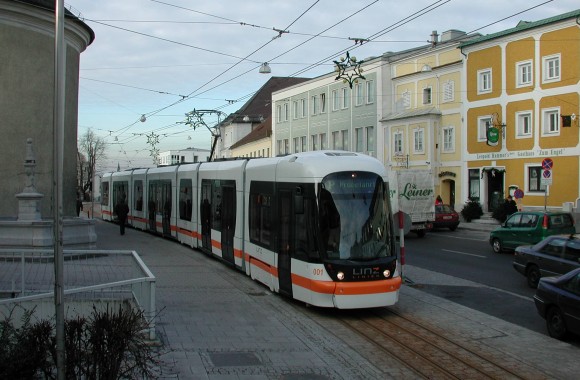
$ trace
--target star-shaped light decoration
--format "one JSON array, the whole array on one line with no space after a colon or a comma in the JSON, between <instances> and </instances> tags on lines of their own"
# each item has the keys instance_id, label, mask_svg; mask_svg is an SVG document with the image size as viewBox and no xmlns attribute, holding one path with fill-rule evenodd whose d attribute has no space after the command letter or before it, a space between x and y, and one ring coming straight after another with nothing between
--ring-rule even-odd
<instances>
[{"instance_id":1,"label":"star-shaped light decoration","mask_svg":"<svg viewBox=\"0 0 580 380\"><path fill-rule=\"evenodd\" d=\"M354 83L355 83L360 79L366 79L362 74L363 70L361 66L364 62L364 61L357 62L356 57L350 57L349 52L347 52L346 57L341 57L339 61L333 61L335 65L335 70L338 74L335 80L339 80L342 79L344 83L348 83L351 89L352 89ZM347 74L347 69L349 71Z\"/></svg>"},{"instance_id":2,"label":"star-shaped light decoration","mask_svg":"<svg viewBox=\"0 0 580 380\"><path fill-rule=\"evenodd\" d=\"M156 134L152 132L150 134L146 135L147 137L147 144L154 146L155 145L159 143L159 135Z\"/></svg>"}]
</instances>

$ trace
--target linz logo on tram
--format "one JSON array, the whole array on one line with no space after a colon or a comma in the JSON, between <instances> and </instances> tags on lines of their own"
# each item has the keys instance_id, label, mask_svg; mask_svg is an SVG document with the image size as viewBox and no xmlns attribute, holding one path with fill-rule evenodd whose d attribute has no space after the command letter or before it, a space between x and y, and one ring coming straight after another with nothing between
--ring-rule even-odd
<instances>
[{"instance_id":1,"label":"linz logo on tram","mask_svg":"<svg viewBox=\"0 0 580 380\"><path fill-rule=\"evenodd\" d=\"M382 274L379 267L368 267L366 268L353 268L353 279L377 279L381 278Z\"/></svg>"}]
</instances>

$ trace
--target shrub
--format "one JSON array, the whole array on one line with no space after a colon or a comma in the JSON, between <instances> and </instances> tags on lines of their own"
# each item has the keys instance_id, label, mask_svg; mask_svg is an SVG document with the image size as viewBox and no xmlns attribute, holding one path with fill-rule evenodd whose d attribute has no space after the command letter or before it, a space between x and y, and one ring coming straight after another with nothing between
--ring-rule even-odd
<instances>
[{"instance_id":1,"label":"shrub","mask_svg":"<svg viewBox=\"0 0 580 380\"><path fill-rule=\"evenodd\" d=\"M162 364L159 359L160 355L146 338L147 324L141 313L129 308L119 307L117 313L108 309L100 312L94 308L91 316L65 320L65 344L66 372L65 379L132 379L155 378L162 369ZM33 312L26 312L23 318L21 328L15 328L12 323L11 316L0 322L0 379L35 379L41 377L52 379L56 377L56 341L54 327L50 321L43 320L33 323L29 322Z\"/></svg>"},{"instance_id":2,"label":"shrub","mask_svg":"<svg viewBox=\"0 0 580 380\"><path fill-rule=\"evenodd\" d=\"M481 204L475 200L470 198L463 208L460 213L461 213L462 217L468 222L469 222L474 219L479 219L483 214L483 210Z\"/></svg>"},{"instance_id":3,"label":"shrub","mask_svg":"<svg viewBox=\"0 0 580 380\"><path fill-rule=\"evenodd\" d=\"M507 219L507 213L504 207L503 206L499 206L495 208L492 213L492 217L502 223Z\"/></svg>"}]
</instances>

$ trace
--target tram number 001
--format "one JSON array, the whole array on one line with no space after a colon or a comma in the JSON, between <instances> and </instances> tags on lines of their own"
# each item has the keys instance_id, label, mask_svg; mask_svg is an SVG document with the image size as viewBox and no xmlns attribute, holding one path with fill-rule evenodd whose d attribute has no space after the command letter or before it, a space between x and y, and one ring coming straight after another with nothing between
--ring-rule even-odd
<instances>
[{"instance_id":1,"label":"tram number 001","mask_svg":"<svg viewBox=\"0 0 580 380\"><path fill-rule=\"evenodd\" d=\"M323 269L319 268L314 268L313 271L313 275L316 276L322 276L324 273Z\"/></svg>"}]
</instances>

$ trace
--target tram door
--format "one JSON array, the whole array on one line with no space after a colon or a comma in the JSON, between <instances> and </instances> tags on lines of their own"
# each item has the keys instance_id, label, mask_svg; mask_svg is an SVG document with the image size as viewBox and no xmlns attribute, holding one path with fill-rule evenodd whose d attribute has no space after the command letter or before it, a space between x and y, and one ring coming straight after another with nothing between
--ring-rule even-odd
<instances>
[{"instance_id":1,"label":"tram door","mask_svg":"<svg viewBox=\"0 0 580 380\"><path fill-rule=\"evenodd\" d=\"M234 242L235 228L236 210L235 187L225 186L222 189L222 205L221 209L222 225L221 236L222 258L230 263L234 264Z\"/></svg>"},{"instance_id":2,"label":"tram door","mask_svg":"<svg viewBox=\"0 0 580 380\"><path fill-rule=\"evenodd\" d=\"M293 192L288 190L280 190L279 205L279 239L278 262L278 273L280 292L292 296L291 265L291 258L294 247L292 236L293 236L292 210L293 200Z\"/></svg>"},{"instance_id":3,"label":"tram door","mask_svg":"<svg viewBox=\"0 0 580 380\"><path fill-rule=\"evenodd\" d=\"M202 193L201 197L202 199L200 207L201 232L202 238L202 246L203 250L207 252L211 252L211 205L210 201L211 197L211 183L207 180L202 180Z\"/></svg>"},{"instance_id":4,"label":"tram door","mask_svg":"<svg viewBox=\"0 0 580 380\"><path fill-rule=\"evenodd\" d=\"M170 181L162 181L162 203L163 207L162 214L162 221L163 235L167 236L171 236L171 225L170 225L172 209L172 187Z\"/></svg>"}]
</instances>

